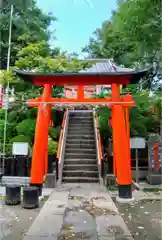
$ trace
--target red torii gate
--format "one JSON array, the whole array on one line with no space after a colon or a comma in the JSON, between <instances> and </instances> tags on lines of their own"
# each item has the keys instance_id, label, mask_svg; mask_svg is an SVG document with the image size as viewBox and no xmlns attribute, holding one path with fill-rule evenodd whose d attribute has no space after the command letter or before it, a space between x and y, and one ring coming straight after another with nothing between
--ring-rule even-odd
<instances>
[{"instance_id":1,"label":"red torii gate","mask_svg":"<svg viewBox=\"0 0 162 240\"><path fill-rule=\"evenodd\" d=\"M131 169L130 143L129 120L129 107L135 106L135 103L131 95L120 96L120 85L126 86L130 83L135 83L149 71L147 70L128 72L91 73L84 72L78 73L65 73L45 74L15 70L17 74L33 84L44 86L43 93L41 97L29 100L29 106L38 107L37 124L36 122L35 138L33 150L30 183L31 185L35 185L41 187L43 183L43 177L47 174L48 152L48 129L50 122L51 105L67 103L72 105L79 104L90 104L94 105L99 104L106 104L111 106L112 112L113 145L114 167L114 172L117 177L117 181L119 186L119 198L131 199L132 195L131 182L132 184ZM88 99L84 98L84 86L87 85L112 85L112 98L106 98L102 99L90 98ZM62 86L67 85L78 85L78 96L76 99L58 98L51 98L51 92L52 86L56 86L58 85Z\"/></svg>"}]
</instances>

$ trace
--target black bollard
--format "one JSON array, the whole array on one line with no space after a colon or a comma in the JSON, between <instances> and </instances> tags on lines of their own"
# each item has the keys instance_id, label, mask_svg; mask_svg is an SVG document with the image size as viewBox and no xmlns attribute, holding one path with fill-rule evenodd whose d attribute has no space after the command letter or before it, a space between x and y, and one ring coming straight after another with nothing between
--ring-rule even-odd
<instances>
[{"instance_id":1,"label":"black bollard","mask_svg":"<svg viewBox=\"0 0 162 240\"><path fill-rule=\"evenodd\" d=\"M6 195L5 204L8 205L17 205L21 203L21 187L16 185L7 185L6 188Z\"/></svg>"},{"instance_id":2,"label":"black bollard","mask_svg":"<svg viewBox=\"0 0 162 240\"><path fill-rule=\"evenodd\" d=\"M30 182L30 186L32 186L37 187L39 196L42 196L42 189L43 185L41 184L31 184Z\"/></svg>"},{"instance_id":3,"label":"black bollard","mask_svg":"<svg viewBox=\"0 0 162 240\"><path fill-rule=\"evenodd\" d=\"M28 209L34 209L39 207L39 197L38 188L33 186L34 187L28 186L30 187L24 187L23 192L23 208Z\"/></svg>"}]
</instances>

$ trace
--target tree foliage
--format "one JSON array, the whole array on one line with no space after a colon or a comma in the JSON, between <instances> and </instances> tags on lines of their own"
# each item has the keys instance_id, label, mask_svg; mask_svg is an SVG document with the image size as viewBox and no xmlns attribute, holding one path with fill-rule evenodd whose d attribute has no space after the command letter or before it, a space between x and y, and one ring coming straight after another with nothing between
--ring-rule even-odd
<instances>
[{"instance_id":1,"label":"tree foliage","mask_svg":"<svg viewBox=\"0 0 162 240\"><path fill-rule=\"evenodd\" d=\"M105 21L100 29L97 29L94 33L94 37L89 39L89 44L82 51L88 52L90 56L95 57L112 58L120 64L123 64L127 66L138 66L138 64L145 64L154 60L159 61L161 48L162 44L161 31L161 0L154 1L146 0L127 0L123 1L118 1L119 6L116 12L113 12L111 19Z\"/></svg>"},{"instance_id":2,"label":"tree foliage","mask_svg":"<svg viewBox=\"0 0 162 240\"><path fill-rule=\"evenodd\" d=\"M33 140L35 132L35 128L36 122L34 119L26 119L22 121L18 124L17 123L16 130L18 135L22 135L27 136L32 140Z\"/></svg>"},{"instance_id":3,"label":"tree foliage","mask_svg":"<svg viewBox=\"0 0 162 240\"><path fill-rule=\"evenodd\" d=\"M57 153L57 151L58 143L55 141L50 140L48 143L48 154L51 155L56 155Z\"/></svg>"},{"instance_id":4,"label":"tree foliage","mask_svg":"<svg viewBox=\"0 0 162 240\"><path fill-rule=\"evenodd\" d=\"M18 56L18 60L16 61L15 66L20 69L33 70L40 72L67 72L72 71L76 72L83 69L88 67L92 64L87 61L81 61L75 58L70 60L69 61L68 56L60 56L62 55L57 56L53 59L49 56L48 47L47 43L44 41L33 44L30 43L30 44L20 50L17 56Z\"/></svg>"},{"instance_id":5,"label":"tree foliage","mask_svg":"<svg viewBox=\"0 0 162 240\"><path fill-rule=\"evenodd\" d=\"M12 21L12 27L11 50L11 65L14 65L15 61L17 58L17 54L22 48L26 46L30 43L35 43L43 40L47 42L51 36L51 33L48 28L51 22L57 20L50 14L45 14L42 10L37 7L35 0L19 1L21 0L3 0L1 5L0 18L0 23L1 35L0 44L1 54L0 65L1 69L6 69L7 58L8 44L9 23L10 15L11 3L14 7Z\"/></svg>"},{"instance_id":6,"label":"tree foliage","mask_svg":"<svg viewBox=\"0 0 162 240\"><path fill-rule=\"evenodd\" d=\"M23 135L18 135L10 139L9 143L10 141L10 143L19 142L28 143L31 147L32 142L31 144L31 141L30 137Z\"/></svg>"},{"instance_id":7,"label":"tree foliage","mask_svg":"<svg viewBox=\"0 0 162 240\"><path fill-rule=\"evenodd\" d=\"M122 94L131 93L135 101L135 107L131 108L130 109L129 114L130 112L130 133L132 137L138 136L143 137L147 139L150 132L151 133L160 133L160 127L162 124L161 111L162 113L161 104L161 93L156 92L156 95L150 96L149 91L147 90L140 91L142 92L137 91L137 86L135 85L131 85L127 87L129 88L124 89L122 93ZM109 123L109 118L111 115L111 110L109 109L103 108L98 110L99 120L100 132L103 140L107 140L106 139L111 137L112 136L112 132L111 127Z\"/></svg>"}]
</instances>

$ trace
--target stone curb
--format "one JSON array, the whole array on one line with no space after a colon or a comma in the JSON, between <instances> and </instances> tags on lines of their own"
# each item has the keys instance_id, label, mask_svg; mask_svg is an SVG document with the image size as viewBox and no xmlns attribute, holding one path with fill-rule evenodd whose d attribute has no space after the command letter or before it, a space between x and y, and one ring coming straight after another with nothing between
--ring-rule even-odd
<instances>
[{"instance_id":1,"label":"stone curb","mask_svg":"<svg viewBox=\"0 0 162 240\"><path fill-rule=\"evenodd\" d=\"M68 198L69 192L58 192L54 190L49 197L47 201L46 201L39 214L33 223L31 227L24 237L23 240L34 239L34 240L41 239L53 239L57 239L60 233L61 228L63 221L65 210L67 207Z\"/></svg>"}]
</instances>

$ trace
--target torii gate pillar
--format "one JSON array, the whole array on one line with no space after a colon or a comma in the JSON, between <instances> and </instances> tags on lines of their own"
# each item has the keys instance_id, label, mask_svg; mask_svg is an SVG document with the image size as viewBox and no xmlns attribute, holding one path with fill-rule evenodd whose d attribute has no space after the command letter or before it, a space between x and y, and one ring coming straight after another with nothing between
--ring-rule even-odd
<instances>
[{"instance_id":1,"label":"torii gate pillar","mask_svg":"<svg viewBox=\"0 0 162 240\"><path fill-rule=\"evenodd\" d=\"M47 104L38 104L38 110L36 126L34 143L32 159L31 174L30 181L30 185L36 185L41 191L43 180L43 176L47 175L48 161L48 130L50 122L50 119L51 105ZM51 85L45 83L43 93L41 98L40 101L44 102L48 102L48 100L51 96Z\"/></svg>"},{"instance_id":2,"label":"torii gate pillar","mask_svg":"<svg viewBox=\"0 0 162 240\"><path fill-rule=\"evenodd\" d=\"M113 156L114 168L114 172L117 177L117 180L119 188L119 195L117 199L118 201L127 199L128 201L132 201L132 186L131 165L131 160L129 144L130 138L129 133L129 129L128 131L129 126L127 122L127 118L125 118L125 110L123 106L118 104L114 104L112 107L112 119L113 141ZM112 84L112 101L116 102L120 102L121 101L120 94L120 86L116 84Z\"/></svg>"}]
</instances>

